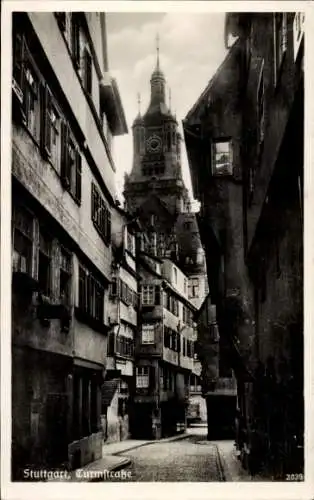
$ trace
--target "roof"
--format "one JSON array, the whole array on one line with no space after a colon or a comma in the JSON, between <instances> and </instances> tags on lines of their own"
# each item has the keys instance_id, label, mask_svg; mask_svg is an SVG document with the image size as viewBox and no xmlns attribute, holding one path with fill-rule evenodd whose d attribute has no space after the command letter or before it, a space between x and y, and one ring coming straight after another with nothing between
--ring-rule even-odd
<instances>
[{"instance_id":1,"label":"roof","mask_svg":"<svg viewBox=\"0 0 314 500\"><path fill-rule=\"evenodd\" d=\"M237 40L231 47L228 52L226 56L220 65L199 97L195 103L187 114L183 121L183 127L186 122L192 121L195 116L194 116L204 102L208 97L208 95L215 85L220 75L225 67L234 55L239 49L239 40Z\"/></svg>"}]
</instances>

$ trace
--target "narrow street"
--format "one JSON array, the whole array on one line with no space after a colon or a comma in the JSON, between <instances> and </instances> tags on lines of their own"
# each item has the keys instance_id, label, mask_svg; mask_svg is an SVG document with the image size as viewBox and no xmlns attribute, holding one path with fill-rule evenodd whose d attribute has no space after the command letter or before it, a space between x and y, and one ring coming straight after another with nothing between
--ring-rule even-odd
<instances>
[{"instance_id":1,"label":"narrow street","mask_svg":"<svg viewBox=\"0 0 314 500\"><path fill-rule=\"evenodd\" d=\"M210 442L206 440L206 427L196 427L190 428L188 437L177 441L161 443L154 443L137 448L120 454L131 459L132 463L128 468L132 473L131 481L167 481L171 482L176 481L199 481L203 482L212 481L224 481L219 459L217 448L214 442Z\"/></svg>"}]
</instances>

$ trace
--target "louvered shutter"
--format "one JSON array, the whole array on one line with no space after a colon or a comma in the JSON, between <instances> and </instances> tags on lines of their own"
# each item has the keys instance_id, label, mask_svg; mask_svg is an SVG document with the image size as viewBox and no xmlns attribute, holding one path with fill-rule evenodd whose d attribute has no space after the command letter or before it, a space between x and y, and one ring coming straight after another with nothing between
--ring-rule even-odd
<instances>
[{"instance_id":1,"label":"louvered shutter","mask_svg":"<svg viewBox=\"0 0 314 500\"><path fill-rule=\"evenodd\" d=\"M82 160L81 159L81 155L79 151L76 151L76 162L75 167L76 171L75 180L75 197L76 199L80 204L81 200L81 183L82 185L81 176L81 164Z\"/></svg>"},{"instance_id":2,"label":"louvered shutter","mask_svg":"<svg viewBox=\"0 0 314 500\"><path fill-rule=\"evenodd\" d=\"M68 147L69 131L68 126L65 122L61 122L61 179L63 186L67 188L70 186L69 163L68 151Z\"/></svg>"},{"instance_id":3,"label":"louvered shutter","mask_svg":"<svg viewBox=\"0 0 314 500\"><path fill-rule=\"evenodd\" d=\"M50 156L51 152L51 116L52 96L50 91L46 85L41 85L41 96L40 94L41 102L41 121L40 125L41 135L41 148L44 155Z\"/></svg>"}]
</instances>

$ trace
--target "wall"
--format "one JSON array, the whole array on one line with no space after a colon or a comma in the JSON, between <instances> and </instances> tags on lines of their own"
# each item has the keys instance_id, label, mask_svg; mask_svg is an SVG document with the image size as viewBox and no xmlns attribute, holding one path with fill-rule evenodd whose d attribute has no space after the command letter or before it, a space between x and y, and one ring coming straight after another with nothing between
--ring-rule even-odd
<instances>
[{"instance_id":1,"label":"wall","mask_svg":"<svg viewBox=\"0 0 314 500\"><path fill-rule=\"evenodd\" d=\"M75 71L70 59L63 39L56 20L52 13L29 13L28 15L39 38L47 56L52 66L76 118L82 129L95 162L99 167L101 174L110 193L114 196L115 192L113 171L107 156L105 147L99 134L94 118L87 102Z\"/></svg>"},{"instance_id":2,"label":"wall","mask_svg":"<svg viewBox=\"0 0 314 500\"><path fill-rule=\"evenodd\" d=\"M25 130L14 125L13 132L12 173L55 219L57 219L64 229L105 276L109 277L111 260L111 248L106 246L93 224L91 218L91 182L95 180L83 156L82 158L82 197L81 206L78 206L68 192L63 189L58 175L51 165L43 160L37 147L34 147L34 143Z\"/></svg>"},{"instance_id":3,"label":"wall","mask_svg":"<svg viewBox=\"0 0 314 500\"><path fill-rule=\"evenodd\" d=\"M107 350L107 336L94 330L84 323L80 323L76 318L73 320L74 324L74 350L73 354L77 357L95 362L100 364L105 365L106 356Z\"/></svg>"}]
</instances>

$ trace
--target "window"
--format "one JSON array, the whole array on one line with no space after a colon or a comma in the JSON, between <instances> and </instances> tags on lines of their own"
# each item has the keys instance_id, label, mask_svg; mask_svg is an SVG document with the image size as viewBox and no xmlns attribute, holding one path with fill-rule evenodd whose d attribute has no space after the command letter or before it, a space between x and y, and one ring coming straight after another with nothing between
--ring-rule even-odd
<instances>
[{"instance_id":1,"label":"window","mask_svg":"<svg viewBox=\"0 0 314 500\"><path fill-rule=\"evenodd\" d=\"M44 120L42 124L42 147L45 154L49 156L52 164L60 174L60 161L61 145L60 141L61 131L61 122L60 113L50 91L47 86L43 88L42 96L43 94L43 112Z\"/></svg>"},{"instance_id":2,"label":"window","mask_svg":"<svg viewBox=\"0 0 314 500\"><path fill-rule=\"evenodd\" d=\"M61 303L68 305L70 304L71 296L71 288L72 266L72 261L71 254L62 247L61 246L60 265L60 283L59 294Z\"/></svg>"},{"instance_id":3,"label":"window","mask_svg":"<svg viewBox=\"0 0 314 500\"><path fill-rule=\"evenodd\" d=\"M116 334L116 354L117 354L123 357L129 357L133 356L134 349L132 348L134 347L133 340L132 338L129 338L123 335L118 334L117 336Z\"/></svg>"},{"instance_id":4,"label":"window","mask_svg":"<svg viewBox=\"0 0 314 500\"><path fill-rule=\"evenodd\" d=\"M198 278L193 278L189 280L188 285L188 296L194 298L198 297L199 291L199 282Z\"/></svg>"},{"instance_id":5,"label":"window","mask_svg":"<svg viewBox=\"0 0 314 500\"><path fill-rule=\"evenodd\" d=\"M160 305L160 287L155 285L141 285L140 288L141 299L142 305Z\"/></svg>"},{"instance_id":6,"label":"window","mask_svg":"<svg viewBox=\"0 0 314 500\"><path fill-rule=\"evenodd\" d=\"M72 13L71 34L71 48L73 61L77 69L80 65L80 24L77 13Z\"/></svg>"},{"instance_id":7,"label":"window","mask_svg":"<svg viewBox=\"0 0 314 500\"><path fill-rule=\"evenodd\" d=\"M33 63L31 61L29 54L28 57L25 61L24 66L24 76L23 80L24 86L23 90L24 92L24 108L26 121L26 125L29 131L33 137L37 142L40 140L40 95L39 86L40 84L38 75L35 70Z\"/></svg>"},{"instance_id":8,"label":"window","mask_svg":"<svg viewBox=\"0 0 314 500\"><path fill-rule=\"evenodd\" d=\"M149 366L142 366L140 367L136 367L136 387L139 388L148 388L149 386Z\"/></svg>"},{"instance_id":9,"label":"window","mask_svg":"<svg viewBox=\"0 0 314 500\"><path fill-rule=\"evenodd\" d=\"M286 52L287 48L287 13L275 13L274 16L274 35L275 55L274 59L275 59L275 84L276 86L279 80L279 75L284 56Z\"/></svg>"},{"instance_id":10,"label":"window","mask_svg":"<svg viewBox=\"0 0 314 500\"><path fill-rule=\"evenodd\" d=\"M233 175L232 154L231 142L224 140L225 141L215 142L212 145L212 157L213 175Z\"/></svg>"},{"instance_id":11,"label":"window","mask_svg":"<svg viewBox=\"0 0 314 500\"><path fill-rule=\"evenodd\" d=\"M95 226L98 231L107 245L109 245L111 240L111 214L105 203L103 198L101 195L99 190L93 182L92 185L92 190L91 203L92 201L91 213L92 219Z\"/></svg>"},{"instance_id":12,"label":"window","mask_svg":"<svg viewBox=\"0 0 314 500\"><path fill-rule=\"evenodd\" d=\"M13 216L13 270L16 271L26 273L30 275L32 274L32 254L34 233L33 226L34 221L32 215L25 209L21 207L14 207Z\"/></svg>"},{"instance_id":13,"label":"window","mask_svg":"<svg viewBox=\"0 0 314 500\"><path fill-rule=\"evenodd\" d=\"M45 295L49 297L51 293L51 257L52 241L50 237L43 228L40 228L39 241L39 250L38 273L38 280L40 289L43 293Z\"/></svg>"},{"instance_id":14,"label":"window","mask_svg":"<svg viewBox=\"0 0 314 500\"><path fill-rule=\"evenodd\" d=\"M104 289L102 285L84 268L80 264L79 269L79 309L80 309L91 317L103 323L104 313Z\"/></svg>"},{"instance_id":15,"label":"window","mask_svg":"<svg viewBox=\"0 0 314 500\"><path fill-rule=\"evenodd\" d=\"M186 354L188 357L193 358L194 356L194 348L193 343L194 345L193 341L189 340L187 340L187 347Z\"/></svg>"},{"instance_id":16,"label":"window","mask_svg":"<svg viewBox=\"0 0 314 500\"><path fill-rule=\"evenodd\" d=\"M79 205L81 201L81 155L76 146L72 135L67 124L62 121L61 128L61 178L64 188L68 190L75 200Z\"/></svg>"},{"instance_id":17,"label":"window","mask_svg":"<svg viewBox=\"0 0 314 500\"><path fill-rule=\"evenodd\" d=\"M142 325L142 344L154 344L155 340L155 327L154 325L150 325L146 324L148 325Z\"/></svg>"},{"instance_id":18,"label":"window","mask_svg":"<svg viewBox=\"0 0 314 500\"><path fill-rule=\"evenodd\" d=\"M183 356L186 356L186 338L184 337L182 337L183 346L182 349Z\"/></svg>"},{"instance_id":19,"label":"window","mask_svg":"<svg viewBox=\"0 0 314 500\"><path fill-rule=\"evenodd\" d=\"M84 87L87 93L91 96L92 94L92 58L90 53L87 48L85 48L84 53Z\"/></svg>"},{"instance_id":20,"label":"window","mask_svg":"<svg viewBox=\"0 0 314 500\"><path fill-rule=\"evenodd\" d=\"M115 297L119 297L122 301L128 305L132 305L135 308L139 307L138 306L138 297L137 292L133 290L125 283L120 279L114 278L112 278L112 282L110 286L110 294L111 298Z\"/></svg>"},{"instance_id":21,"label":"window","mask_svg":"<svg viewBox=\"0 0 314 500\"><path fill-rule=\"evenodd\" d=\"M13 40L13 88L17 93L20 103L23 103L23 87L24 65L24 39L20 33L15 33Z\"/></svg>"}]
</instances>

